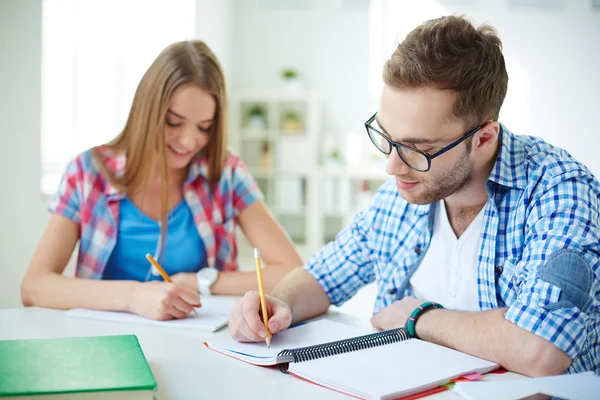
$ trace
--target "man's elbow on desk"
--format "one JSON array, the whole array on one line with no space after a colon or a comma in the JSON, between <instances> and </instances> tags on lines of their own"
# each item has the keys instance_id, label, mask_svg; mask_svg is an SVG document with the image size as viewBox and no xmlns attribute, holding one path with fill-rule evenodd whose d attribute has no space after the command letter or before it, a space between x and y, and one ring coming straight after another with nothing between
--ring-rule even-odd
<instances>
[{"instance_id":1,"label":"man's elbow on desk","mask_svg":"<svg viewBox=\"0 0 600 400\"><path fill-rule=\"evenodd\" d=\"M556 375L562 374L570 365L572 361L568 355L554 344L532 332L526 330L505 319L503 313L495 315L503 319L503 327L504 338L510 340L512 344L508 353L503 354L498 361L504 367L509 370L532 377Z\"/></svg>"},{"instance_id":2,"label":"man's elbow on desk","mask_svg":"<svg viewBox=\"0 0 600 400\"><path fill-rule=\"evenodd\" d=\"M531 360L523 360L528 364L524 364L524 373L529 376L534 377L557 375L562 374L570 365L572 360L567 354L550 342L544 339L538 337L536 338Z\"/></svg>"}]
</instances>

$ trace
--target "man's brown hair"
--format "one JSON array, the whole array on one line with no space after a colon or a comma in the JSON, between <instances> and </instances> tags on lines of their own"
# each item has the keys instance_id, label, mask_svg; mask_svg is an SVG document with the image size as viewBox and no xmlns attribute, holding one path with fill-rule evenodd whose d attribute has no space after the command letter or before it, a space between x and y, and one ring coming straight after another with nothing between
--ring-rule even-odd
<instances>
[{"instance_id":1,"label":"man's brown hair","mask_svg":"<svg viewBox=\"0 0 600 400\"><path fill-rule=\"evenodd\" d=\"M398 46L384 68L383 79L386 84L396 88L416 88L429 86L444 90L452 90L457 94L454 106L454 117L464 121L466 129L471 129L484 122L491 120L497 121L499 112L507 92L508 77L502 52L502 44L494 28L488 25L482 25L477 28L462 16L447 16L427 21L410 32Z\"/></svg>"}]
</instances>

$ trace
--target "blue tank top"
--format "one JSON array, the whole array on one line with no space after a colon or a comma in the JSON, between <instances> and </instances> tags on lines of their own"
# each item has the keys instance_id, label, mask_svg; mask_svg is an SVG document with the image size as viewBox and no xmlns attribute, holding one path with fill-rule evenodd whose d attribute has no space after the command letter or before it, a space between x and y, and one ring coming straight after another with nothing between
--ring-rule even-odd
<instances>
[{"instance_id":1,"label":"blue tank top","mask_svg":"<svg viewBox=\"0 0 600 400\"><path fill-rule=\"evenodd\" d=\"M109 280L133 280L137 281L162 280L161 276L152 274L150 264L144 256L148 253L156 257L158 252L160 233L160 223L150 218L137 208L133 202L127 198L123 198L120 202L120 206L117 241L114 249L105 268L102 279ZM191 211L183 199L169 214L165 247L163 254L159 254L158 261L170 276L180 272L196 272L206 266L206 252L204 244L196 228Z\"/></svg>"}]
</instances>

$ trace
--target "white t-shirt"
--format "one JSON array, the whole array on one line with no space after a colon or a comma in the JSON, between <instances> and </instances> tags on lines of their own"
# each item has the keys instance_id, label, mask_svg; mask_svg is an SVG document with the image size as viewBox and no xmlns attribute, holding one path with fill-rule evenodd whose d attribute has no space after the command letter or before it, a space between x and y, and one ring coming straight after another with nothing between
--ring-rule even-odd
<instances>
[{"instance_id":1,"label":"white t-shirt","mask_svg":"<svg viewBox=\"0 0 600 400\"><path fill-rule=\"evenodd\" d=\"M409 281L409 287L416 298L425 301L436 301L448 309L468 311L479 311L479 304L477 278L478 253L480 246L484 209L482 209L458 240L448 220L445 204L443 200L436 205L433 227L433 233L429 248L418 268Z\"/></svg>"}]
</instances>

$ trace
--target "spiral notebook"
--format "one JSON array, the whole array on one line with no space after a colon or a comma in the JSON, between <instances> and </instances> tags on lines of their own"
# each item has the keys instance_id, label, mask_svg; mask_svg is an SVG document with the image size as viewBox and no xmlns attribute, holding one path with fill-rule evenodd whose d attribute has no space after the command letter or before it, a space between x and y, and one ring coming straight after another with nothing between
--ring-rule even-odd
<instances>
[{"instance_id":1,"label":"spiral notebook","mask_svg":"<svg viewBox=\"0 0 600 400\"><path fill-rule=\"evenodd\" d=\"M394 399L422 392L445 384L458 377L476 372L485 373L498 368L497 364L435 344L411 338L403 328L365 335L361 329L327 320L320 320L293 328L273 336L270 349L263 343L237 343L233 339L205 344L208 348L237 359L259 366L278 366L282 371L327 388L359 398L368 399Z\"/></svg>"}]
</instances>

